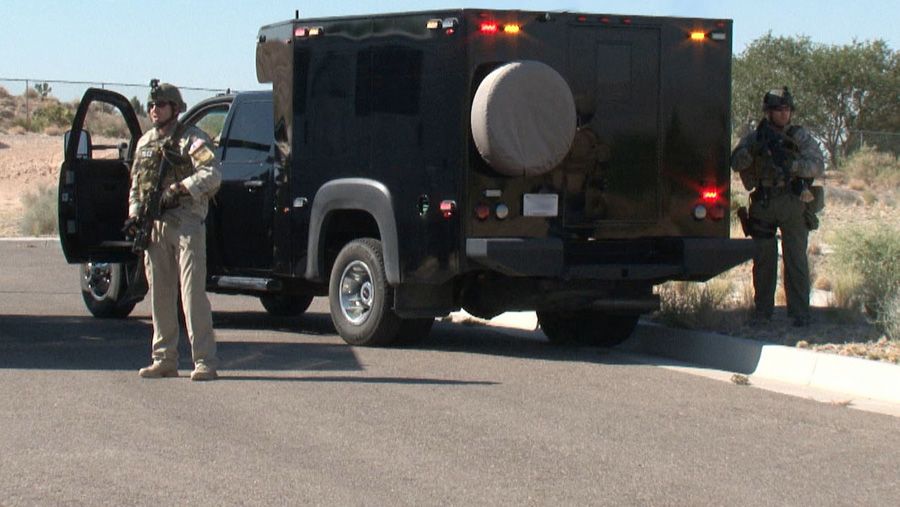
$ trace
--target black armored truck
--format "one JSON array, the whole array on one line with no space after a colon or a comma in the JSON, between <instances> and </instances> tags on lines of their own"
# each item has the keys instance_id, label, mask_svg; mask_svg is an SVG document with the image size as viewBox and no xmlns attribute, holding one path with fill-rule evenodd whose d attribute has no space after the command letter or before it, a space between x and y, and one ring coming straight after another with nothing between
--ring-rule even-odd
<instances>
[{"instance_id":1,"label":"black armored truck","mask_svg":"<svg viewBox=\"0 0 900 507\"><path fill-rule=\"evenodd\" d=\"M485 318L510 310L536 310L543 333L553 342L615 345L630 336L640 315L659 308L653 286L671 280L703 281L751 258L750 240L730 239L731 24L728 20L466 9L380 15L290 20L262 27L257 38L256 67L259 82L271 84L272 90L210 99L181 118L201 126L216 114L226 116L216 142L224 179L208 219L209 291L258 295L271 314L303 313L314 295L328 295L334 326L346 342L360 346L407 342L427 334L435 318L461 308ZM94 159L77 115L60 178L60 236L68 261L84 263L82 286L88 306L103 307L102 315L125 315L144 291L128 240L118 231L126 216L129 161L140 129L115 161ZM119 108L128 120L128 101L94 90Z\"/></svg>"}]
</instances>

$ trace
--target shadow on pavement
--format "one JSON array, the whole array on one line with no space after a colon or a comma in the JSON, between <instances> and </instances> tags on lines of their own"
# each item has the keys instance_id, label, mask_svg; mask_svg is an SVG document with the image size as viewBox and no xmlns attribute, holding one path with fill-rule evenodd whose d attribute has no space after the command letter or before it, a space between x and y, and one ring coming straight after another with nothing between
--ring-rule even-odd
<instances>
[{"instance_id":1,"label":"shadow on pavement","mask_svg":"<svg viewBox=\"0 0 900 507\"><path fill-rule=\"evenodd\" d=\"M14 369L115 370L136 370L148 364L152 329L150 323L141 319L119 319L101 320L90 317L52 316L12 316L0 315L0 368ZM362 369L352 349L341 343L319 343L302 341L297 337L280 342L264 341L220 341L218 348L223 368L250 370L358 371ZM288 331L310 335L327 334L327 328L320 317L309 318L310 329L305 328L306 319L301 318L290 323ZM179 346L180 368L191 368L190 349L183 331Z\"/></svg>"}]
</instances>

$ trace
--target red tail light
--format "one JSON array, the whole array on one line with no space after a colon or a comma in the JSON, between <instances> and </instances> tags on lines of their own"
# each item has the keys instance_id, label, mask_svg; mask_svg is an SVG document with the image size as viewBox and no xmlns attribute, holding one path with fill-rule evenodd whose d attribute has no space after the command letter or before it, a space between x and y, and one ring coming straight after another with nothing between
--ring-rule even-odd
<instances>
[{"instance_id":1,"label":"red tail light","mask_svg":"<svg viewBox=\"0 0 900 507\"><path fill-rule=\"evenodd\" d=\"M494 22L482 22L479 29L483 33L492 34L497 33L499 29L499 25Z\"/></svg>"}]
</instances>

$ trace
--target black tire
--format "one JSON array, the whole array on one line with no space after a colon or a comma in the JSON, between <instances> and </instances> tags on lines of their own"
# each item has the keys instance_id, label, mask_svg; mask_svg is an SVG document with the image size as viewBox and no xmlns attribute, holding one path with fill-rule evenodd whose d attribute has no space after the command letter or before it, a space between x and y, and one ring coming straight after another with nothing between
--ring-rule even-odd
<instances>
[{"instance_id":1,"label":"black tire","mask_svg":"<svg viewBox=\"0 0 900 507\"><path fill-rule=\"evenodd\" d=\"M307 295L283 294L268 294L260 296L261 304L270 315L281 317L297 316L303 314L309 307L314 297Z\"/></svg>"},{"instance_id":2,"label":"black tire","mask_svg":"<svg viewBox=\"0 0 900 507\"><path fill-rule=\"evenodd\" d=\"M137 264L95 263L83 263L79 274L83 300L90 313L96 318L125 318L131 313L138 301L133 298L126 299L130 270L138 269Z\"/></svg>"},{"instance_id":3,"label":"black tire","mask_svg":"<svg viewBox=\"0 0 900 507\"><path fill-rule=\"evenodd\" d=\"M537 312L538 319L542 330L551 343L558 345L590 345L608 347L613 347L627 340L634 330L640 315L614 315L592 310L578 310L576 311L544 312Z\"/></svg>"},{"instance_id":4,"label":"black tire","mask_svg":"<svg viewBox=\"0 0 900 507\"><path fill-rule=\"evenodd\" d=\"M329 301L332 320L339 334L347 344L365 346L382 346L394 343L397 338L403 322L392 310L394 294L393 289L387 284L382 251L381 242L371 238L363 238L348 243L339 253L332 268L329 286Z\"/></svg>"}]
</instances>

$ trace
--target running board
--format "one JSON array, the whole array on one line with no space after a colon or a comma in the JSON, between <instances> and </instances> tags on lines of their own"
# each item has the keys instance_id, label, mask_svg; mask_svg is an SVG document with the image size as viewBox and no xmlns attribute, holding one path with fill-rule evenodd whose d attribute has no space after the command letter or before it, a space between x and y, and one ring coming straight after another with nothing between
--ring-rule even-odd
<instances>
[{"instance_id":1,"label":"running board","mask_svg":"<svg viewBox=\"0 0 900 507\"><path fill-rule=\"evenodd\" d=\"M216 276L212 278L212 284L215 288L230 289L257 292L277 292L283 289L281 281L275 279L267 278L227 276Z\"/></svg>"}]
</instances>

